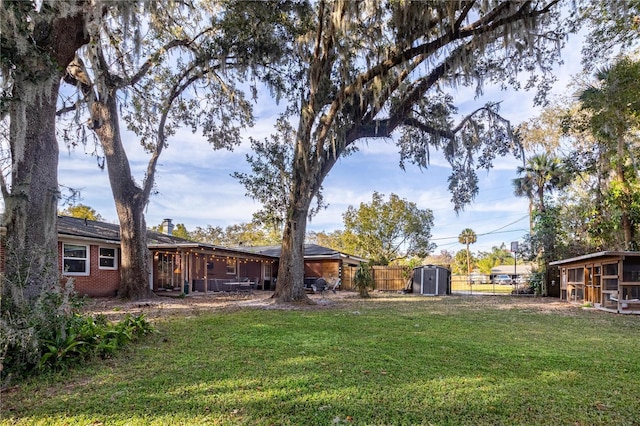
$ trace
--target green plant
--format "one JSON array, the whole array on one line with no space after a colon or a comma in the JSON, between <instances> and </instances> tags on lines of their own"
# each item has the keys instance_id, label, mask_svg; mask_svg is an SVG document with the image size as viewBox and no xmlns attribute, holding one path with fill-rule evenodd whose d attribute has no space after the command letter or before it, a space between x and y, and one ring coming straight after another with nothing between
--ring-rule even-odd
<instances>
[{"instance_id":1,"label":"green plant","mask_svg":"<svg viewBox=\"0 0 640 426\"><path fill-rule=\"evenodd\" d=\"M94 317L76 314L69 321L66 328L62 330L51 340L45 341L42 356L38 365L39 369L46 369L57 370L64 369L78 362L95 356L103 358L111 356L120 348L135 340L139 337L154 332L153 326L148 322L143 314L136 316L128 314L119 322L112 324L106 321L105 316L98 316Z\"/></svg>"},{"instance_id":2,"label":"green plant","mask_svg":"<svg viewBox=\"0 0 640 426\"><path fill-rule=\"evenodd\" d=\"M88 350L83 347L88 343L79 339L79 335L71 334L66 336L60 335L54 340L44 342L44 350L37 367L42 369L49 365L58 366L65 366L77 359L85 356Z\"/></svg>"},{"instance_id":3,"label":"green plant","mask_svg":"<svg viewBox=\"0 0 640 426\"><path fill-rule=\"evenodd\" d=\"M69 279L66 283L58 282L56 286L42 290L35 300L27 299L24 295L14 294L12 299L15 303L10 305L3 299L2 308L0 316L0 359L2 366L0 373L0 383L4 385L32 373L40 363L43 354L50 353L47 358L60 354L75 350L76 345L69 341L65 348L63 341L67 341L66 331L74 315L83 304L83 300L75 295L73 284L73 280ZM18 293L25 285L11 284L3 280L2 285ZM57 349L54 353L49 346L53 341ZM6 276L1 278L6 281Z\"/></svg>"},{"instance_id":4,"label":"green plant","mask_svg":"<svg viewBox=\"0 0 640 426\"><path fill-rule=\"evenodd\" d=\"M356 288L358 292L360 297L365 298L371 297L370 296L368 291L375 289L375 281L374 281L370 265L366 263L361 263L355 273L354 272L353 283L354 287Z\"/></svg>"},{"instance_id":5,"label":"green plant","mask_svg":"<svg viewBox=\"0 0 640 426\"><path fill-rule=\"evenodd\" d=\"M544 273L542 272L533 272L530 277L529 280L529 285L533 290L536 295L538 295L542 294L543 288L544 277Z\"/></svg>"}]
</instances>

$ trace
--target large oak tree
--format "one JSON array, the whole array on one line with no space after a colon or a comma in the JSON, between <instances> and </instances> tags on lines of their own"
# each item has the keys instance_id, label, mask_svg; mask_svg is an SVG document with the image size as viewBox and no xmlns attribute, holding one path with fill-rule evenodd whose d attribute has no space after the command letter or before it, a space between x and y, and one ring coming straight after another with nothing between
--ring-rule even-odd
<instances>
[{"instance_id":1,"label":"large oak tree","mask_svg":"<svg viewBox=\"0 0 640 426\"><path fill-rule=\"evenodd\" d=\"M248 3L235 1L221 2L186 3L151 11L145 22L150 35L143 40L136 39L141 27L114 27L109 20L103 19L91 26L89 33L92 40L91 48L85 49L68 69L67 81L79 87L90 117L91 129L97 136L105 159L120 225L121 243L121 275L120 296L133 299L142 299L152 295L148 283L148 254L144 212L153 191L158 160L180 125L201 130L214 149L231 149L241 142L239 128L251 124L252 120L250 105L236 86L243 75L256 75L258 65L265 66L282 58L281 38L287 24L287 15L282 13L289 7L295 10L299 6L286 4L281 9L274 7L282 2L266 2ZM127 144L119 127L122 119L138 137L140 142L150 156L144 177L139 185L132 172L127 154Z\"/></svg>"},{"instance_id":2,"label":"large oak tree","mask_svg":"<svg viewBox=\"0 0 640 426\"><path fill-rule=\"evenodd\" d=\"M151 10L146 16L141 9L138 16L144 18L127 26L116 25L109 19L92 20L88 33L91 38L91 46L80 53L68 68L65 80L79 88L81 95L80 104L67 107L67 111L86 111L90 130L95 133L104 156L120 226L121 255L120 266L121 281L119 293L123 298L142 299L151 296L148 266L147 230L144 212L154 187L157 164L170 136L174 134L178 125L185 122L196 126L201 115L209 120L207 137L214 139L223 134L218 142L220 146L237 144L237 132L226 122L222 127L215 124L220 115L237 113L238 117L245 118L245 103L241 96L235 97L239 102L228 101L227 93L234 94L233 84L218 74L221 63L203 47L214 29L206 23L203 28L201 17L193 7L186 5ZM121 113L150 157L143 180L138 184L131 168L121 125ZM204 81L201 88L207 92L196 102L190 98L192 85ZM150 36L142 40L138 36L144 25ZM220 108L218 104L224 104L229 108Z\"/></svg>"},{"instance_id":3,"label":"large oak tree","mask_svg":"<svg viewBox=\"0 0 640 426\"><path fill-rule=\"evenodd\" d=\"M303 287L303 247L308 215L314 198L319 196L322 183L339 158L356 150L358 141L388 139L400 132L397 142L401 153L401 166L411 163L427 168L431 148L442 150L453 168L449 183L457 209L472 200L477 191L476 168L491 168L493 159L515 150L507 123L498 116L497 104L493 103L460 117L451 97L443 91L446 87L474 86L480 95L485 83L530 87L540 84L542 94L552 81L548 74L565 37L559 15L560 1L470 1L448 2L398 1L337 1L321 0L316 3L310 32L298 40L297 56L291 58L300 70L289 91L287 118L297 123L295 134L290 134L291 162L283 163L282 145L264 143L264 164L272 166L267 176L284 176L287 183L279 186L276 199L263 189L252 192L268 208L282 206L279 214L270 215L283 221L284 228L275 299L280 302L307 300ZM521 80L537 70L548 76ZM256 174L254 182L261 180Z\"/></svg>"},{"instance_id":4,"label":"large oak tree","mask_svg":"<svg viewBox=\"0 0 640 426\"><path fill-rule=\"evenodd\" d=\"M67 64L71 62L77 49L88 41L85 30L85 16L96 11L97 5L82 0L44 2L20 1L2 2L0 13L0 88L0 119L9 119L9 140L11 155L11 173L9 178L0 181L5 207L3 225L7 228L5 275L2 285L2 312L14 311L28 305L45 289L56 288L58 261L56 216L59 194L57 178L58 150L55 129L55 115L60 81Z\"/></svg>"}]
</instances>

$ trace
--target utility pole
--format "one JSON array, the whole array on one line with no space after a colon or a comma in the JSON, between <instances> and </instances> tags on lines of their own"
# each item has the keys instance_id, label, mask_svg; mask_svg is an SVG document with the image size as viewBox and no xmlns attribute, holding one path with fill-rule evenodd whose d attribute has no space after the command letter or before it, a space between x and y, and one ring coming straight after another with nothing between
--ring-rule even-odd
<instances>
[{"instance_id":1,"label":"utility pole","mask_svg":"<svg viewBox=\"0 0 640 426\"><path fill-rule=\"evenodd\" d=\"M514 287L516 290L516 294L517 292L517 281L516 283L517 275L517 259L518 243L517 241L515 242L511 242L511 250L514 254Z\"/></svg>"},{"instance_id":2,"label":"utility pole","mask_svg":"<svg viewBox=\"0 0 640 426\"><path fill-rule=\"evenodd\" d=\"M465 235L466 250L467 258L467 275L468 283L470 291L470 294L472 294L472 286L470 274L471 273L470 268L470 264L469 243L469 235Z\"/></svg>"}]
</instances>

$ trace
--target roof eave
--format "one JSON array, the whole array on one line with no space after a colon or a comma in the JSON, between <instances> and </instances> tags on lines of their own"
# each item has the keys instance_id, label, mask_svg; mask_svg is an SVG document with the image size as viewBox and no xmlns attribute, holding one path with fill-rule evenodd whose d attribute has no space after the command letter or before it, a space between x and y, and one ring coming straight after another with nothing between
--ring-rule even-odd
<instances>
[{"instance_id":1,"label":"roof eave","mask_svg":"<svg viewBox=\"0 0 640 426\"><path fill-rule=\"evenodd\" d=\"M603 252L590 253L585 255L579 256L572 258L555 261L548 263L552 266L557 266L565 264L574 263L597 258L606 257L616 256L620 257L633 256L640 256L640 252L634 251L601 251Z\"/></svg>"},{"instance_id":2,"label":"roof eave","mask_svg":"<svg viewBox=\"0 0 640 426\"><path fill-rule=\"evenodd\" d=\"M105 244L112 244L117 245L121 244L121 240L106 239L95 237L84 236L73 234L58 233L58 240L71 240L91 242L97 242Z\"/></svg>"}]
</instances>

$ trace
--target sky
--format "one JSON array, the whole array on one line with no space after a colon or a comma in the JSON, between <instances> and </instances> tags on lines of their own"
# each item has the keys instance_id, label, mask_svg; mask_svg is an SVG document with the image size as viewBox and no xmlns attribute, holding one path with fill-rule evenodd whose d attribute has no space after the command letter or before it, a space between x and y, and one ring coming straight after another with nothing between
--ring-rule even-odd
<instances>
[{"instance_id":1,"label":"sky","mask_svg":"<svg viewBox=\"0 0 640 426\"><path fill-rule=\"evenodd\" d=\"M516 170L521 161L510 157L498 158L490 171L478 171L479 193L474 202L456 215L447 186L450 167L439 153L432 155L430 168L421 170L412 165L400 170L398 149L391 140L377 140L358 144L360 151L353 155L339 160L323 183L325 200L330 205L308 222L308 231L327 232L343 228L342 215L348 207L370 202L374 190L387 196L393 193L415 204L421 209L432 209L434 216L432 239L437 246L435 253L445 250L456 252L464 247L458 243L458 236L464 228L471 228L478 236L477 242L470 247L473 252L490 251L492 247L504 244L508 250L511 242L521 241L529 229L528 200L513 196L512 179L517 177ZM147 226L159 225L165 217L172 219L174 224L184 224L189 231L209 225L222 227L251 221L253 213L260 208L259 203L246 196L244 187L229 175L235 171L250 171L244 156L250 151L248 135L261 140L271 133L280 108L268 95L262 94L255 106L256 125L244 132L245 141L233 151L214 151L202 137L187 130L180 131L169 140L169 145L160 158L156 174L156 193L152 196L146 212ZM77 202L93 207L107 222L118 223L106 170L100 170L90 148L77 147L72 151L60 146L59 184L80 189L81 199ZM465 88L452 92L462 114L490 101L502 101L501 114L515 125L537 115L540 109L533 106L533 93L508 91L488 86L482 98L474 99L474 90ZM564 64L556 69L558 80L551 94L565 94L572 75L581 70L579 45L570 39L569 47L563 50L562 57ZM132 170L139 183L142 179L149 157L141 150L133 134L125 134L124 139Z\"/></svg>"}]
</instances>

